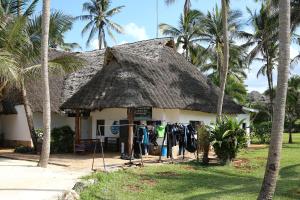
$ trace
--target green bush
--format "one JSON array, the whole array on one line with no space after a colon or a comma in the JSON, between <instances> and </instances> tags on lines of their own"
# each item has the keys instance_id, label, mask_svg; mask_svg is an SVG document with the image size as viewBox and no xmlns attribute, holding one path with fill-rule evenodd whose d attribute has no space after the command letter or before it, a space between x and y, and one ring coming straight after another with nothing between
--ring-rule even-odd
<instances>
[{"instance_id":1,"label":"green bush","mask_svg":"<svg viewBox=\"0 0 300 200\"><path fill-rule=\"evenodd\" d=\"M21 146L16 147L14 151L16 153L29 153L32 154L30 153L35 153L34 149L31 147L29 147L21 145Z\"/></svg>"},{"instance_id":2,"label":"green bush","mask_svg":"<svg viewBox=\"0 0 300 200\"><path fill-rule=\"evenodd\" d=\"M224 164L229 163L236 157L239 150L246 147L247 139L246 132L245 130L241 128L241 126L244 121L245 120L240 121L236 120L238 119L225 117L220 120L218 120L216 124L211 128L211 133L212 145L216 154L220 160L221 164Z\"/></svg>"},{"instance_id":3,"label":"green bush","mask_svg":"<svg viewBox=\"0 0 300 200\"><path fill-rule=\"evenodd\" d=\"M64 126L59 128L54 128L51 133L51 153L69 153L73 152L74 133L74 131L68 126Z\"/></svg>"},{"instance_id":4,"label":"green bush","mask_svg":"<svg viewBox=\"0 0 300 200\"><path fill-rule=\"evenodd\" d=\"M252 134L251 134L254 139L257 139L258 143L263 144L269 143L270 141L272 125L272 123L271 121L268 121L264 122L257 124L253 126L253 130Z\"/></svg>"}]
</instances>

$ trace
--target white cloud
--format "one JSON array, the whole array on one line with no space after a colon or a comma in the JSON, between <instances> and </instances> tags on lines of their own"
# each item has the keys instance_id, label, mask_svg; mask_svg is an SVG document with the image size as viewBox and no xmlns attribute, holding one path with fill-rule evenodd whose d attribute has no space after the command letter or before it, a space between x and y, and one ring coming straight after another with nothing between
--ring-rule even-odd
<instances>
[{"instance_id":1,"label":"white cloud","mask_svg":"<svg viewBox=\"0 0 300 200\"><path fill-rule=\"evenodd\" d=\"M146 30L143 26L139 26L136 24L132 22L124 26L124 30L126 35L130 36L136 40L140 41L141 40L145 40L149 38L146 32Z\"/></svg>"},{"instance_id":2,"label":"white cloud","mask_svg":"<svg viewBox=\"0 0 300 200\"><path fill-rule=\"evenodd\" d=\"M92 49L98 49L99 47L99 41L98 43L99 40L98 39L94 39L93 41L92 39L91 45L90 45Z\"/></svg>"}]
</instances>

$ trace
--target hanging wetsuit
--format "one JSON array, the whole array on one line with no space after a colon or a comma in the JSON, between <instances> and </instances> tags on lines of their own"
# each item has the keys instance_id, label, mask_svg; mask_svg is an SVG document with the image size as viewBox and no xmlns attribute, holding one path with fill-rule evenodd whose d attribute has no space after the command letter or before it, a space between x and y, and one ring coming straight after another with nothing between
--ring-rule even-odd
<instances>
[{"instance_id":1,"label":"hanging wetsuit","mask_svg":"<svg viewBox=\"0 0 300 200\"><path fill-rule=\"evenodd\" d=\"M197 141L195 137L196 132L194 128L190 125L188 125L187 128L188 132L187 133L187 137L186 150L192 153L194 153L197 149Z\"/></svg>"}]
</instances>

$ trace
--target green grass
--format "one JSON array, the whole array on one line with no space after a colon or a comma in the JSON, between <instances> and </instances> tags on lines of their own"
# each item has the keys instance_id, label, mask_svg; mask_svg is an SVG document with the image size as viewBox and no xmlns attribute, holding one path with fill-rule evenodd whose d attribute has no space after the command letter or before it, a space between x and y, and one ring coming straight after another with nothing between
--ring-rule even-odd
<instances>
[{"instance_id":1,"label":"green grass","mask_svg":"<svg viewBox=\"0 0 300 200\"><path fill-rule=\"evenodd\" d=\"M239 159L243 161L240 165L230 166L211 166L207 167L201 166L193 162L186 164L174 164L148 167L131 169L107 174L103 173L98 173L94 175L99 180L99 184L91 186L81 193L82 200L105 199L118 199L122 200L131 199L167 199L172 199L199 200L203 199L230 200L252 200L256 198L260 188L264 171L268 148L255 149L257 150L243 151L239 154ZM276 192L274 199L280 200L300 199L300 134L294 134L294 144L287 144L287 134L285 134L282 154L281 167Z\"/></svg>"}]
</instances>

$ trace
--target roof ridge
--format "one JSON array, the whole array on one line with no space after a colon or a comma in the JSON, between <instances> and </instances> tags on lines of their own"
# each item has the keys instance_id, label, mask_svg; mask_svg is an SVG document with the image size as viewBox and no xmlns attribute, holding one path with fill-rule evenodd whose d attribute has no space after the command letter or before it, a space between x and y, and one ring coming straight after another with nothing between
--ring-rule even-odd
<instances>
[{"instance_id":1,"label":"roof ridge","mask_svg":"<svg viewBox=\"0 0 300 200\"><path fill-rule=\"evenodd\" d=\"M175 39L172 37L162 37L158 38L154 38L143 40L141 40L133 42L126 43L122 44L118 44L110 47L107 47L103 49L97 49L85 51L79 52L81 51L77 51L73 53L86 53L97 52L104 51L105 52L107 48L111 48L120 47L128 45L128 46L133 45L139 43L151 41L158 40L163 40L163 39L167 40L167 39L171 40Z\"/></svg>"}]
</instances>

